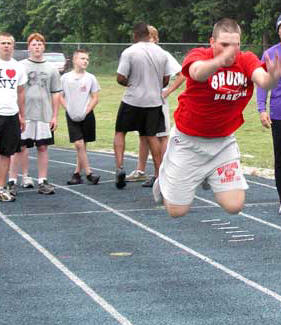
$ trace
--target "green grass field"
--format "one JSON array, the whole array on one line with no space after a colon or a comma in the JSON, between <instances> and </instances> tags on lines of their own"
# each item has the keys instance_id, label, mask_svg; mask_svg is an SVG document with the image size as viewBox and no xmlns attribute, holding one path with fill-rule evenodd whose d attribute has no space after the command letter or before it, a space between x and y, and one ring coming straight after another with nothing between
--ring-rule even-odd
<instances>
[{"instance_id":1,"label":"green grass field","mask_svg":"<svg viewBox=\"0 0 281 325\"><path fill-rule=\"evenodd\" d=\"M243 165L273 169L273 153L272 146L271 131L263 128L259 120L259 115L256 109L256 100L254 95L251 101L244 112L245 122L243 126L237 131L236 135L240 148L242 158L241 160ZM115 75L101 74L96 76L102 88L99 97L99 103L95 110L97 126L97 141L88 145L88 150L98 150L113 151L113 142L115 121L120 102L125 88L117 84ZM74 148L69 142L65 118L64 111L62 108L59 113L59 126L56 132L56 145L69 148ZM129 132L126 137L126 152L138 154L138 134L134 132ZM184 89L182 87L172 94L169 98L171 117L171 121L173 121L172 115L177 105L177 96Z\"/></svg>"}]
</instances>

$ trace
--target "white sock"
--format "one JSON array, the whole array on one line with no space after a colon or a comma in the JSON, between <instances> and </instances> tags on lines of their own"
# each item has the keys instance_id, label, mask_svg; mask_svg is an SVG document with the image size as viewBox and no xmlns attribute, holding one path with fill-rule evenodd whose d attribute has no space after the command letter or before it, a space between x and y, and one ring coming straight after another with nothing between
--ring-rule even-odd
<instances>
[{"instance_id":1,"label":"white sock","mask_svg":"<svg viewBox=\"0 0 281 325\"><path fill-rule=\"evenodd\" d=\"M42 184L44 180L48 180L45 178L39 178L38 180L38 184Z\"/></svg>"}]
</instances>

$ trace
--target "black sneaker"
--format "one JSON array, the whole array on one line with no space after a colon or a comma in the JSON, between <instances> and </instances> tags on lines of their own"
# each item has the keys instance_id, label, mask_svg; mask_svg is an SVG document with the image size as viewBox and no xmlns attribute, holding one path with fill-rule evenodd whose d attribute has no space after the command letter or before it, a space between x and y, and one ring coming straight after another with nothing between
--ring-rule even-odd
<instances>
[{"instance_id":1,"label":"black sneaker","mask_svg":"<svg viewBox=\"0 0 281 325\"><path fill-rule=\"evenodd\" d=\"M125 187L126 185L126 180L125 182L126 176L126 172L122 169L124 168L118 168L116 171L116 175L115 184L118 189L121 189Z\"/></svg>"},{"instance_id":2,"label":"black sneaker","mask_svg":"<svg viewBox=\"0 0 281 325\"><path fill-rule=\"evenodd\" d=\"M99 175L96 175L92 173L90 173L90 174L86 176L89 183L94 185L98 184L100 177Z\"/></svg>"},{"instance_id":3,"label":"black sneaker","mask_svg":"<svg viewBox=\"0 0 281 325\"><path fill-rule=\"evenodd\" d=\"M156 177L154 176L152 176L146 180L142 185L142 187L148 187L152 188L156 179Z\"/></svg>"},{"instance_id":4,"label":"black sneaker","mask_svg":"<svg viewBox=\"0 0 281 325\"><path fill-rule=\"evenodd\" d=\"M54 194L55 192L55 187L53 185L49 184L47 180L44 180L43 183L39 184L38 187L38 192L39 194L43 194L47 195Z\"/></svg>"},{"instance_id":5,"label":"black sneaker","mask_svg":"<svg viewBox=\"0 0 281 325\"><path fill-rule=\"evenodd\" d=\"M12 195L15 197L17 194L17 186L14 181L8 181L7 185L6 189L7 187L7 189L10 193Z\"/></svg>"},{"instance_id":6,"label":"black sneaker","mask_svg":"<svg viewBox=\"0 0 281 325\"><path fill-rule=\"evenodd\" d=\"M211 187L210 184L209 184L207 179L205 178L201 185L204 191L205 190L210 190Z\"/></svg>"},{"instance_id":7,"label":"black sneaker","mask_svg":"<svg viewBox=\"0 0 281 325\"><path fill-rule=\"evenodd\" d=\"M79 173L74 173L69 181L67 181L67 184L70 185L75 185L82 184L83 182L83 181Z\"/></svg>"}]
</instances>

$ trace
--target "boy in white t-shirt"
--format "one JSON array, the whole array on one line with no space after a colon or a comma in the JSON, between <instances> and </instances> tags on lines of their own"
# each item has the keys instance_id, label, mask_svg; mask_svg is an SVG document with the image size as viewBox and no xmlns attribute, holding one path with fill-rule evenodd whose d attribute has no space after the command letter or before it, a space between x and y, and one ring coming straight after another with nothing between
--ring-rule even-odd
<instances>
[{"instance_id":1,"label":"boy in white t-shirt","mask_svg":"<svg viewBox=\"0 0 281 325\"><path fill-rule=\"evenodd\" d=\"M73 58L73 63L74 69L62 76L62 86L63 92L61 96L61 102L66 110L66 116L70 142L74 143L77 154L77 164L74 172L71 178L67 183L69 185L74 185L83 183L81 176L82 169L84 169L88 183L96 185L100 179L99 175L94 174L91 170L87 155L86 144L88 142L95 141L96 133L94 109L98 103L98 94L100 87L98 82L94 75L87 72L86 70L89 63L89 54L86 50L81 49L74 51Z\"/></svg>"},{"instance_id":2,"label":"boy in white t-shirt","mask_svg":"<svg viewBox=\"0 0 281 325\"><path fill-rule=\"evenodd\" d=\"M4 188L8 174L10 163L10 157L16 152L20 151L20 134L25 128L24 105L24 87L23 87L27 80L23 67L15 60L12 57L15 42L13 37L10 33L1 32L0 35L0 167L0 201L5 202L14 201L15 197L8 190Z\"/></svg>"}]
</instances>

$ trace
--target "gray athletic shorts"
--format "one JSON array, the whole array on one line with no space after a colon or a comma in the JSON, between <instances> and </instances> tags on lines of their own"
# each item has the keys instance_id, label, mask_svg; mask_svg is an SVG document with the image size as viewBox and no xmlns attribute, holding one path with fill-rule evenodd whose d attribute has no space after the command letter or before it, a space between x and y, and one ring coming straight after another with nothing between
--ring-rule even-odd
<instances>
[{"instance_id":1,"label":"gray athletic shorts","mask_svg":"<svg viewBox=\"0 0 281 325\"><path fill-rule=\"evenodd\" d=\"M196 189L206 177L214 193L240 189L246 190L248 186L242 172L240 164L240 155L238 146L234 135L226 137L212 139L189 136L182 133L175 126L171 129L171 133L167 149L160 167L159 176L159 183L162 195L169 203L177 205L190 205L195 195Z\"/></svg>"}]
</instances>

